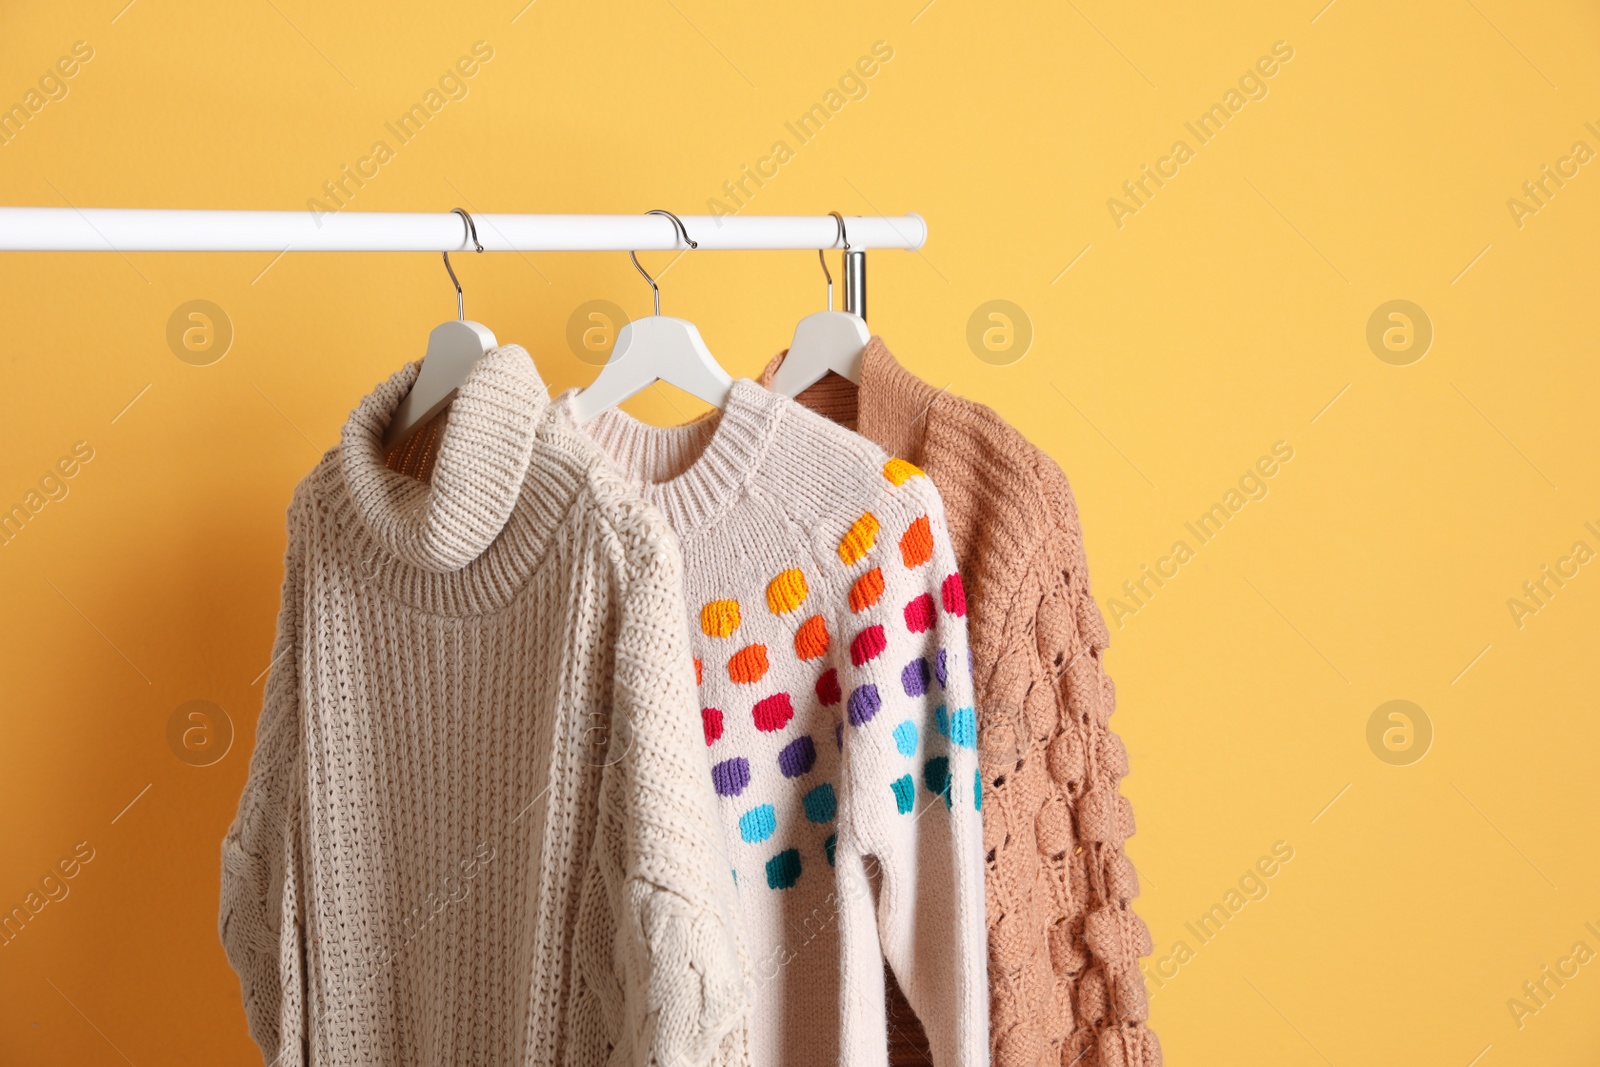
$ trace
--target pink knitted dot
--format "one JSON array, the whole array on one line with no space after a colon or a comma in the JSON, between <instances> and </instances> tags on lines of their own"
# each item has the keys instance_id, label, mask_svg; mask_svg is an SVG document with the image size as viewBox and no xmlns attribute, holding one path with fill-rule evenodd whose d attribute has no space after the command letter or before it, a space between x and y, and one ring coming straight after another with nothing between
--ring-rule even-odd
<instances>
[{"instance_id":1,"label":"pink knitted dot","mask_svg":"<svg viewBox=\"0 0 1600 1067\"><path fill-rule=\"evenodd\" d=\"M913 633L923 633L932 627L935 617L935 608L931 594L923 593L905 605L904 616L908 630Z\"/></svg>"},{"instance_id":2,"label":"pink knitted dot","mask_svg":"<svg viewBox=\"0 0 1600 1067\"><path fill-rule=\"evenodd\" d=\"M781 729L791 721L794 713L789 695L785 691L768 697L756 703L753 709L753 717L757 729L764 732L773 732Z\"/></svg>"},{"instance_id":3,"label":"pink knitted dot","mask_svg":"<svg viewBox=\"0 0 1600 1067\"><path fill-rule=\"evenodd\" d=\"M952 573L944 579L941 589L941 597L945 610L959 616L965 615L967 609L963 583L959 573Z\"/></svg>"},{"instance_id":4,"label":"pink knitted dot","mask_svg":"<svg viewBox=\"0 0 1600 1067\"><path fill-rule=\"evenodd\" d=\"M723 714L721 710L707 707L702 709L702 722L705 739L707 746L711 745L722 736L724 727Z\"/></svg>"},{"instance_id":5,"label":"pink knitted dot","mask_svg":"<svg viewBox=\"0 0 1600 1067\"><path fill-rule=\"evenodd\" d=\"M850 649L852 665L860 666L870 661L883 652L887 643L882 625L874 625L861 632L853 639Z\"/></svg>"}]
</instances>

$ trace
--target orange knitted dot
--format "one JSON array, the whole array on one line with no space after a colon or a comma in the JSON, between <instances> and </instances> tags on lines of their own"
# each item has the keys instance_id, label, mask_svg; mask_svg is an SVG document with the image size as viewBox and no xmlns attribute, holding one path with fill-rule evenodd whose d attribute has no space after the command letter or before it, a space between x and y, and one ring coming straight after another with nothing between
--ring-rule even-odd
<instances>
[{"instance_id":1,"label":"orange knitted dot","mask_svg":"<svg viewBox=\"0 0 1600 1067\"><path fill-rule=\"evenodd\" d=\"M900 541L900 548L905 565L909 568L915 568L931 560L933 549L933 540L929 521L926 515L915 520L908 528Z\"/></svg>"},{"instance_id":2,"label":"orange knitted dot","mask_svg":"<svg viewBox=\"0 0 1600 1067\"><path fill-rule=\"evenodd\" d=\"M791 568L780 573L769 583L766 593L769 610L776 614L784 614L794 610L805 600L808 594L808 587L803 572L798 569Z\"/></svg>"},{"instance_id":3,"label":"orange knitted dot","mask_svg":"<svg viewBox=\"0 0 1600 1067\"><path fill-rule=\"evenodd\" d=\"M728 664L728 674L735 683L751 683L759 680L768 672L769 666L766 646L760 644L752 644L742 649L731 657Z\"/></svg>"},{"instance_id":4,"label":"orange knitted dot","mask_svg":"<svg viewBox=\"0 0 1600 1067\"><path fill-rule=\"evenodd\" d=\"M796 653L801 660L809 660L819 657L825 653L829 645L829 636L824 618L819 614L807 620L797 631L794 641Z\"/></svg>"},{"instance_id":5,"label":"orange knitted dot","mask_svg":"<svg viewBox=\"0 0 1600 1067\"><path fill-rule=\"evenodd\" d=\"M895 486L899 486L914 476L920 476L925 473L916 466L902 459L892 458L884 464L883 471L884 476Z\"/></svg>"},{"instance_id":6,"label":"orange knitted dot","mask_svg":"<svg viewBox=\"0 0 1600 1067\"><path fill-rule=\"evenodd\" d=\"M852 565L861 560L872 547L879 529L879 522L872 513L867 512L855 521L840 541L838 552L841 559L847 566Z\"/></svg>"},{"instance_id":7,"label":"orange knitted dot","mask_svg":"<svg viewBox=\"0 0 1600 1067\"><path fill-rule=\"evenodd\" d=\"M694 662L696 681L698 687L703 681L703 665L702 660L698 658L694 658Z\"/></svg>"},{"instance_id":8,"label":"orange knitted dot","mask_svg":"<svg viewBox=\"0 0 1600 1067\"><path fill-rule=\"evenodd\" d=\"M851 612L858 613L867 609L876 603L884 592L884 581L880 568L874 568L857 579L850 590L848 599Z\"/></svg>"},{"instance_id":9,"label":"orange knitted dot","mask_svg":"<svg viewBox=\"0 0 1600 1067\"><path fill-rule=\"evenodd\" d=\"M728 637L739 627L741 619L738 600L716 600L706 603L701 611L700 622L703 633L712 637Z\"/></svg>"}]
</instances>

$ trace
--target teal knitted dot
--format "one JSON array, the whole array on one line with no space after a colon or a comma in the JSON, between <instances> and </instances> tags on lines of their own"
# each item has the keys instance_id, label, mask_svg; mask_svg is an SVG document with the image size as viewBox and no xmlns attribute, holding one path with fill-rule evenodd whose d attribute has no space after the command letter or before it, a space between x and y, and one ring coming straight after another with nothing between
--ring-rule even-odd
<instances>
[{"instance_id":1,"label":"teal knitted dot","mask_svg":"<svg viewBox=\"0 0 1600 1067\"><path fill-rule=\"evenodd\" d=\"M789 888L795 885L801 873L801 858L797 849L788 849L771 858L766 865L766 872L769 888L776 890Z\"/></svg>"},{"instance_id":2,"label":"teal knitted dot","mask_svg":"<svg viewBox=\"0 0 1600 1067\"><path fill-rule=\"evenodd\" d=\"M918 740L918 731L916 725L909 719L899 724L893 731L893 735L898 751L903 755L908 757L914 755Z\"/></svg>"},{"instance_id":3,"label":"teal knitted dot","mask_svg":"<svg viewBox=\"0 0 1600 1067\"><path fill-rule=\"evenodd\" d=\"M764 804L749 810L740 817L739 824L741 838L747 843L758 843L771 837L776 829L775 811L772 805Z\"/></svg>"},{"instance_id":4,"label":"teal knitted dot","mask_svg":"<svg viewBox=\"0 0 1600 1067\"><path fill-rule=\"evenodd\" d=\"M905 814L911 811L914 798L914 784L911 775L907 774L891 783L895 796L899 813Z\"/></svg>"},{"instance_id":5,"label":"teal knitted dot","mask_svg":"<svg viewBox=\"0 0 1600 1067\"><path fill-rule=\"evenodd\" d=\"M831 835L824 841L824 847L827 861L831 867L835 865L835 855L837 843L837 833Z\"/></svg>"},{"instance_id":6,"label":"teal knitted dot","mask_svg":"<svg viewBox=\"0 0 1600 1067\"><path fill-rule=\"evenodd\" d=\"M836 816L837 802L833 786L829 783L822 783L811 790L802 798L806 818L813 823L825 823L832 822Z\"/></svg>"},{"instance_id":7,"label":"teal knitted dot","mask_svg":"<svg viewBox=\"0 0 1600 1067\"><path fill-rule=\"evenodd\" d=\"M975 771L974 776L974 802L975 810L981 811L983 790L980 772Z\"/></svg>"},{"instance_id":8,"label":"teal knitted dot","mask_svg":"<svg viewBox=\"0 0 1600 1067\"><path fill-rule=\"evenodd\" d=\"M960 746L968 748L976 748L976 729L975 709L969 707L958 709L952 716L949 727L949 734L953 742Z\"/></svg>"},{"instance_id":9,"label":"teal knitted dot","mask_svg":"<svg viewBox=\"0 0 1600 1067\"><path fill-rule=\"evenodd\" d=\"M946 801L947 807L951 806L951 790L952 784L948 758L941 756L931 758L925 763L923 773L925 786L933 793L942 795Z\"/></svg>"}]
</instances>

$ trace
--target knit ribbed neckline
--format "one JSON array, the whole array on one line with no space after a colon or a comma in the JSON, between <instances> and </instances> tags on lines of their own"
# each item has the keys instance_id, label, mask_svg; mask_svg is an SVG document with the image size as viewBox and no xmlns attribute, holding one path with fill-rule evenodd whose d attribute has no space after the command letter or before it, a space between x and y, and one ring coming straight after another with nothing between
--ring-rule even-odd
<instances>
[{"instance_id":1,"label":"knit ribbed neckline","mask_svg":"<svg viewBox=\"0 0 1600 1067\"><path fill-rule=\"evenodd\" d=\"M759 472L782 417L784 400L749 379L735 380L725 406L679 426L660 427L649 425L616 408L605 410L581 427L631 483L664 514L680 537L712 520L738 497ZM569 412L577 390L568 390L557 402Z\"/></svg>"},{"instance_id":2,"label":"knit ribbed neckline","mask_svg":"<svg viewBox=\"0 0 1600 1067\"><path fill-rule=\"evenodd\" d=\"M382 435L394 411L417 378L421 363L410 363L379 385L353 410L342 431L339 466L349 506L359 520L344 530L364 575L417 607L446 614L473 614L495 609L513 597L543 554L547 539L568 508L580 483L581 456L539 462L538 477L528 477L536 451L561 450L546 424L557 415L531 359L520 346L508 345L494 349L475 364L451 405L428 484L386 467Z\"/></svg>"}]
</instances>

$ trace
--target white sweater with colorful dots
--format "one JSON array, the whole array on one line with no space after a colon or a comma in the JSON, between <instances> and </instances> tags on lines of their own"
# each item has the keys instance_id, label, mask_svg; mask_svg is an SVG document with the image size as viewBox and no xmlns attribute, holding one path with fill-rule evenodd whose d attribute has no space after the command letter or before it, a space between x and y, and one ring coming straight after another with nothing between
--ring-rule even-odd
<instances>
[{"instance_id":1,"label":"white sweater with colorful dots","mask_svg":"<svg viewBox=\"0 0 1600 1067\"><path fill-rule=\"evenodd\" d=\"M657 429L612 409L585 427L618 466L666 515L682 542L702 719L751 957L751 1060L758 1067L833 1064L874 1067L887 1063L883 966L886 959L927 1032L936 1067L966 1067L988 1063L987 1007L981 806L965 602L938 493L922 472L853 433L747 380L736 381L726 409L684 426Z\"/></svg>"}]
</instances>

